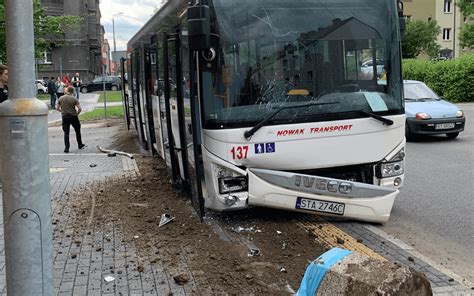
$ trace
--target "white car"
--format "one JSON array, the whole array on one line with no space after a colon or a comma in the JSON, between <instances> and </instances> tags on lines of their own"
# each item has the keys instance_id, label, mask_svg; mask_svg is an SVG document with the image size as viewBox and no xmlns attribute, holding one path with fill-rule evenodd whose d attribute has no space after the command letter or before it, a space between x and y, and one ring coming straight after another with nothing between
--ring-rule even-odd
<instances>
[{"instance_id":1,"label":"white car","mask_svg":"<svg viewBox=\"0 0 474 296\"><path fill-rule=\"evenodd\" d=\"M372 60L368 60L368 61L363 62L361 66L361 72L365 75L369 77L373 76L373 62ZM383 61L377 59L376 63L376 67L377 75L381 75L383 71L384 65Z\"/></svg>"},{"instance_id":2,"label":"white car","mask_svg":"<svg viewBox=\"0 0 474 296\"><path fill-rule=\"evenodd\" d=\"M37 93L40 94L44 94L48 93L48 88L47 90L46 83L45 84L44 80L36 80L35 83L36 81Z\"/></svg>"}]
</instances>

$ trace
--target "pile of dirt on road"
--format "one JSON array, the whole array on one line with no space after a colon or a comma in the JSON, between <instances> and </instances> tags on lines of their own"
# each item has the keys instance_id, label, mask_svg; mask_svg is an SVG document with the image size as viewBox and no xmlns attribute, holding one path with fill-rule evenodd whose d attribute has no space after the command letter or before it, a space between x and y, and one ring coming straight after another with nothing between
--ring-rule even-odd
<instances>
[{"instance_id":1,"label":"pile of dirt on road","mask_svg":"<svg viewBox=\"0 0 474 296\"><path fill-rule=\"evenodd\" d=\"M141 176L133 180L106 183L94 197L94 213L91 214L91 198L80 198L76 206L78 225L86 225L89 218L89 224L99 227L106 224L120 225L123 244L135 247L139 260L133 263L139 272L145 272L148 267L162 271L173 285L182 285L188 293L200 295L219 294L246 295L250 294L263 295L287 295L298 288L308 263L325 251L324 247L318 244L312 236L296 225L302 214L265 209L255 209L230 213L207 213L203 223L193 210L189 199L172 186L165 163L158 157L138 155L136 159ZM140 153L134 132L124 131L117 137L112 149ZM159 228L161 215L166 213L175 218L169 223Z\"/></svg>"}]
</instances>

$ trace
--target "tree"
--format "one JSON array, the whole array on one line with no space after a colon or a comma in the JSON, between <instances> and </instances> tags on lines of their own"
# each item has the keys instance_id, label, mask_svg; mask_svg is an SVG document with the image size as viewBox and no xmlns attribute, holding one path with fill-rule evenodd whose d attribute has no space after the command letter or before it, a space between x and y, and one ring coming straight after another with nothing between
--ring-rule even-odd
<instances>
[{"instance_id":1,"label":"tree","mask_svg":"<svg viewBox=\"0 0 474 296\"><path fill-rule=\"evenodd\" d=\"M467 24L462 27L459 35L460 45L467 48L474 49L474 23L472 23L474 20L474 2L471 0L458 0L457 4L460 9L462 13L471 23Z\"/></svg>"},{"instance_id":2,"label":"tree","mask_svg":"<svg viewBox=\"0 0 474 296\"><path fill-rule=\"evenodd\" d=\"M41 57L45 51L49 50L54 47L60 47L66 44L64 37L65 30L77 30L83 22L83 18L81 17L68 15L60 16L45 16L41 4L40 0L33 0L33 15L35 43L35 53L36 57ZM5 62L6 58L6 32L4 14L4 0L0 0L0 61Z\"/></svg>"},{"instance_id":3,"label":"tree","mask_svg":"<svg viewBox=\"0 0 474 296\"><path fill-rule=\"evenodd\" d=\"M440 48L436 41L438 35L440 34L441 30L436 21L432 20L427 22L419 20L412 20L407 22L406 29L404 34L402 38L402 52L404 58L415 58L422 52L427 54L432 58L437 56L439 52Z\"/></svg>"}]
</instances>

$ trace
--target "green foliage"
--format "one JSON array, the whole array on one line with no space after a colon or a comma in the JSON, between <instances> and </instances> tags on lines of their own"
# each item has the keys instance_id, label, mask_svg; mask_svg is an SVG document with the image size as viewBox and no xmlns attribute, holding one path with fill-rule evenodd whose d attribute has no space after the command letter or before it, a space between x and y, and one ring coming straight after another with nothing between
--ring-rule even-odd
<instances>
[{"instance_id":1,"label":"green foliage","mask_svg":"<svg viewBox=\"0 0 474 296\"><path fill-rule=\"evenodd\" d=\"M83 22L83 18L81 17L68 15L58 16L45 16L41 4L40 0L33 0L33 17L35 41L35 53L36 57L41 57L46 50L49 50L54 47L60 47L65 45L64 36L65 30L77 30ZM6 34L4 22L4 0L0 0L0 58L4 63L6 59Z\"/></svg>"},{"instance_id":2,"label":"green foliage","mask_svg":"<svg viewBox=\"0 0 474 296\"><path fill-rule=\"evenodd\" d=\"M462 27L459 36L460 45L467 48L474 49L474 23L469 23ZM456 4L460 9L463 15L468 18L471 22L474 21L474 2L471 0L458 0Z\"/></svg>"},{"instance_id":3,"label":"green foliage","mask_svg":"<svg viewBox=\"0 0 474 296\"><path fill-rule=\"evenodd\" d=\"M428 22L423 21L419 20L414 20L407 22L406 30L402 38L402 52L404 58L415 58L422 52L427 54L431 57L435 57L438 55L440 47L436 41L437 36L440 34L441 30L436 21L433 20Z\"/></svg>"},{"instance_id":4,"label":"green foliage","mask_svg":"<svg viewBox=\"0 0 474 296\"><path fill-rule=\"evenodd\" d=\"M106 98L107 102L122 102L122 92L120 91L106 91ZM97 102L104 102L104 94L102 91L100 94L99 101Z\"/></svg>"},{"instance_id":5,"label":"green foliage","mask_svg":"<svg viewBox=\"0 0 474 296\"><path fill-rule=\"evenodd\" d=\"M467 24L463 27L462 28L460 33L459 36L460 45L463 47L466 47L472 49L474 48L474 23L470 24Z\"/></svg>"},{"instance_id":6,"label":"green foliage","mask_svg":"<svg viewBox=\"0 0 474 296\"><path fill-rule=\"evenodd\" d=\"M436 92L447 100L454 102L474 102L474 77L474 54L470 54L451 60L434 62L418 60L403 60L403 75L404 79L420 80L424 82Z\"/></svg>"},{"instance_id":7,"label":"green foliage","mask_svg":"<svg viewBox=\"0 0 474 296\"><path fill-rule=\"evenodd\" d=\"M95 108L94 110L89 112L83 113L81 113L79 117L81 121L104 119L105 115L105 113L104 108ZM107 113L107 118L120 118L124 116L123 107L121 106L115 106L113 107L107 107L106 111Z\"/></svg>"},{"instance_id":8,"label":"green foliage","mask_svg":"<svg viewBox=\"0 0 474 296\"><path fill-rule=\"evenodd\" d=\"M474 13L474 2L471 0L457 0L456 3L457 5L460 9L463 14L463 15L468 17L473 15Z\"/></svg>"}]
</instances>

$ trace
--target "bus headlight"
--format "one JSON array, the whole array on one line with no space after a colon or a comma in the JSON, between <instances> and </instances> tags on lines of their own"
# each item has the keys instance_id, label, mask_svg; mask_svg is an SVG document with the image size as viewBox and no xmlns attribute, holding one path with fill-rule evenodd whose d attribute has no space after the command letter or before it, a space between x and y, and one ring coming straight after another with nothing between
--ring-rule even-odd
<instances>
[{"instance_id":1,"label":"bus headlight","mask_svg":"<svg viewBox=\"0 0 474 296\"><path fill-rule=\"evenodd\" d=\"M404 162L403 160L401 161L390 162L384 163L380 163L377 167L377 177L382 178L392 177L404 174Z\"/></svg>"},{"instance_id":2,"label":"bus headlight","mask_svg":"<svg viewBox=\"0 0 474 296\"><path fill-rule=\"evenodd\" d=\"M233 192L246 191L248 190L248 182L247 177L243 176L239 176L241 177L227 177L219 178L218 180L219 188L219 192L220 194L224 194Z\"/></svg>"}]
</instances>

